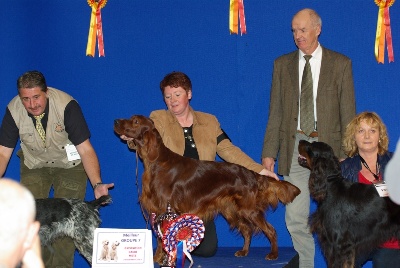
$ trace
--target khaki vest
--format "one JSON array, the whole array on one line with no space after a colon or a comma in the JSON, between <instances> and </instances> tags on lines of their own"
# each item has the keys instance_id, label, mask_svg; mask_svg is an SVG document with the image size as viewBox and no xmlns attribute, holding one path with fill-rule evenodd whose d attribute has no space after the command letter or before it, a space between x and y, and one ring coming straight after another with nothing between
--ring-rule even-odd
<instances>
[{"instance_id":1,"label":"khaki vest","mask_svg":"<svg viewBox=\"0 0 400 268\"><path fill-rule=\"evenodd\" d=\"M8 106L8 108L19 130L19 134L21 142L21 147L24 158L24 163L28 168L33 169L44 167L71 168L79 164L82 160L68 161L65 146L72 143L68 138L68 134L65 130L64 119L64 113L66 105L73 99L71 96L57 89L49 87L47 92L49 109L48 119L46 131L46 141L44 145L36 129L32 120L28 115L28 113L22 103L19 96L12 99Z\"/></svg>"}]
</instances>

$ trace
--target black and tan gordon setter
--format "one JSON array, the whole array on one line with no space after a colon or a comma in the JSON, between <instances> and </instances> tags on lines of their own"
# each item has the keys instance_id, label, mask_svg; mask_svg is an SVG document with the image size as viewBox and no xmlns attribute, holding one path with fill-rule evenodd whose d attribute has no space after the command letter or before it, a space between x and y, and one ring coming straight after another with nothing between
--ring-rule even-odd
<instances>
[{"instance_id":1,"label":"black and tan gordon setter","mask_svg":"<svg viewBox=\"0 0 400 268\"><path fill-rule=\"evenodd\" d=\"M266 259L270 260L278 258L278 250L276 232L272 225L265 220L265 213L268 208L275 208L280 200L284 205L292 201L301 192L296 186L284 181L278 181L273 178L260 175L239 165L224 162L202 161L184 157L173 152L164 145L161 137L152 120L144 116L137 115L127 119L117 119L114 123L114 130L119 135L124 135L133 139L136 149L144 164L144 172L142 176L142 193L140 199L141 204L149 214L154 213L158 215L164 212L169 201L172 209L178 213L191 213L196 215L204 221L211 220L218 214L222 214L233 229L237 229L244 238L243 248L235 253L236 257L247 256L251 240L253 233L262 232L268 238L271 244L271 252L266 255ZM161 240L159 239L154 259L158 263L162 262L163 256Z\"/></svg>"},{"instance_id":2,"label":"black and tan gordon setter","mask_svg":"<svg viewBox=\"0 0 400 268\"><path fill-rule=\"evenodd\" d=\"M366 253L376 248L382 243L395 237L400 238L400 207L394 203L387 197L380 197L374 185L370 185L349 182L342 177L340 165L330 146L322 142L316 142L310 143L301 139L299 146L299 164L311 170L309 181L310 196L317 202L317 209L310 217L310 227L312 232L316 234L329 268L353 267L355 259L358 254Z\"/></svg>"}]
</instances>

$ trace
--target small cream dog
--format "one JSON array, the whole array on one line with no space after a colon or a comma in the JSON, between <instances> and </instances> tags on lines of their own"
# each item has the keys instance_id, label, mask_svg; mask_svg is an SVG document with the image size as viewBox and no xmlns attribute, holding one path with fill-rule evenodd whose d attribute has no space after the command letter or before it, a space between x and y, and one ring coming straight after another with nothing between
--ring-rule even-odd
<instances>
[{"instance_id":1,"label":"small cream dog","mask_svg":"<svg viewBox=\"0 0 400 268\"><path fill-rule=\"evenodd\" d=\"M116 241L112 243L111 249L109 254L110 258L110 260L118 261L116 260L118 260L117 247L118 247L120 243L117 241Z\"/></svg>"},{"instance_id":2,"label":"small cream dog","mask_svg":"<svg viewBox=\"0 0 400 268\"><path fill-rule=\"evenodd\" d=\"M100 260L104 261L108 261L109 259L109 241L107 240L103 240L102 242L103 246L99 259Z\"/></svg>"}]
</instances>

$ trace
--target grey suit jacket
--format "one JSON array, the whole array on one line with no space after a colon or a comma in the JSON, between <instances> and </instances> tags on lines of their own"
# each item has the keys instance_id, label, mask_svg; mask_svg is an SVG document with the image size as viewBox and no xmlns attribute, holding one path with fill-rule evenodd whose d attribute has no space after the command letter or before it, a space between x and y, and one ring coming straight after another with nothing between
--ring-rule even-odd
<instances>
[{"instance_id":1,"label":"grey suit jacket","mask_svg":"<svg viewBox=\"0 0 400 268\"><path fill-rule=\"evenodd\" d=\"M298 122L299 96L299 52L298 50L275 59L272 83L270 95L270 106L268 122L264 139L262 155L263 158L267 157L278 158L278 174L283 175L289 174L293 154ZM318 140L329 144L333 149L337 157L342 158L346 157L341 147L341 141L347 125L355 115L355 101L351 59L341 54L322 47L322 57L319 81L318 85L316 102L317 116Z\"/></svg>"}]
</instances>

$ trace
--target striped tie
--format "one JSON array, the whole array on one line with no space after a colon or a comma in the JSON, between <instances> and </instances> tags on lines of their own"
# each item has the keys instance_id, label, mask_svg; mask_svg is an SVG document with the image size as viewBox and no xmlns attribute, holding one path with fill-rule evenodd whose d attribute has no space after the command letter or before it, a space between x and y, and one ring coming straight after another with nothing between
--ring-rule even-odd
<instances>
[{"instance_id":1,"label":"striped tie","mask_svg":"<svg viewBox=\"0 0 400 268\"><path fill-rule=\"evenodd\" d=\"M45 143L46 135L45 131L41 122L41 119L44 117L45 113L42 114L38 116L34 116L34 117L36 120L36 129L43 142L44 143Z\"/></svg>"},{"instance_id":2,"label":"striped tie","mask_svg":"<svg viewBox=\"0 0 400 268\"><path fill-rule=\"evenodd\" d=\"M315 122L314 115L313 87L313 84L311 68L309 61L312 56L310 55L304 55L306 62L303 73L301 85L300 111L300 127L303 132L308 136L314 131L314 126Z\"/></svg>"}]
</instances>

